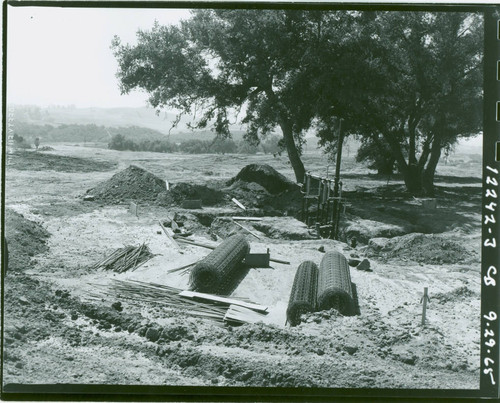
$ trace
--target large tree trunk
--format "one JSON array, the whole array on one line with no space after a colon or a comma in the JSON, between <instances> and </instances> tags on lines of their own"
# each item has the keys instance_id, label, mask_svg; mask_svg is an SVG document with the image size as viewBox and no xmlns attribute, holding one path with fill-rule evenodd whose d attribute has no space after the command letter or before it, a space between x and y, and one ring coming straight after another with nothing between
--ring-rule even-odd
<instances>
[{"instance_id":1,"label":"large tree trunk","mask_svg":"<svg viewBox=\"0 0 500 403\"><path fill-rule=\"evenodd\" d=\"M303 183L305 175L305 169L298 150L294 140L292 123L290 121L287 117L287 108L278 98L272 89L271 84L265 91L268 98L273 102L274 102L279 112L279 124L283 133L284 141L288 156L294 172L297 183Z\"/></svg>"},{"instance_id":2,"label":"large tree trunk","mask_svg":"<svg viewBox=\"0 0 500 403\"><path fill-rule=\"evenodd\" d=\"M439 139L435 138L432 144L432 146L429 161L423 173L423 189L425 194L429 196L434 196L435 192L434 185L434 181L435 171L441 155L441 143Z\"/></svg>"},{"instance_id":3,"label":"large tree trunk","mask_svg":"<svg viewBox=\"0 0 500 403\"><path fill-rule=\"evenodd\" d=\"M406 188L408 192L415 196L423 194L422 177L422 173L423 169L412 159L413 163L409 164L406 161L402 151L401 146L392 134L388 134L384 136L390 145L393 155L396 160L399 171L403 176Z\"/></svg>"},{"instance_id":4,"label":"large tree trunk","mask_svg":"<svg viewBox=\"0 0 500 403\"><path fill-rule=\"evenodd\" d=\"M297 183L303 183L305 175L305 169L299 153L294 140L292 126L289 122L281 122L280 126L283 132L284 141L288 156L291 164L294 171Z\"/></svg>"},{"instance_id":5,"label":"large tree trunk","mask_svg":"<svg viewBox=\"0 0 500 403\"><path fill-rule=\"evenodd\" d=\"M423 185L422 170L415 164L407 165L406 169L402 172L405 184L407 189L412 195L417 196L423 194Z\"/></svg>"}]
</instances>

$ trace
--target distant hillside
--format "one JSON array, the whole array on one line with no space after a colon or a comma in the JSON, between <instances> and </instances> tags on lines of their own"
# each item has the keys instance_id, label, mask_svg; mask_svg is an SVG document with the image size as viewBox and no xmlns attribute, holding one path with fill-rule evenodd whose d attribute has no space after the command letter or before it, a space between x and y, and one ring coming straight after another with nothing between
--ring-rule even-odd
<instances>
[{"instance_id":1,"label":"distant hillside","mask_svg":"<svg viewBox=\"0 0 500 403\"><path fill-rule=\"evenodd\" d=\"M52 126L71 125L92 125L110 128L125 128L130 127L151 129L148 133L149 139L153 139L159 137L163 138L170 133L170 140L176 142L181 142L207 135L212 138L214 134L211 130L191 131L186 125L191 121L189 117L183 116L176 128L171 129L176 116L174 112L161 112L158 116L153 109L144 107L140 108L79 108L68 106L43 107L26 105L9 105L8 110L12 112L14 127L28 124L42 126L48 125ZM235 140L241 140L244 132L239 125L235 125L231 132Z\"/></svg>"},{"instance_id":2,"label":"distant hillside","mask_svg":"<svg viewBox=\"0 0 500 403\"><path fill-rule=\"evenodd\" d=\"M175 112L162 112L158 116L152 108L79 108L68 106L43 107L26 105L8 105L8 110L13 114L13 127L19 131L18 135L28 138L43 137L45 141L106 142L115 134L119 133L136 141L145 140L167 139L174 143L180 143L191 140L204 139L211 139L215 136L211 129L192 131L185 125L191 120L185 115L175 129L170 130L172 123L175 119ZM454 148L454 154L482 154L482 135L469 139L460 141ZM344 144L344 151L348 154L355 154L361 143L350 136ZM303 151L309 152L317 150L317 139L312 131L306 135L307 141ZM236 141L241 141L245 130L239 125L234 125L231 129L232 138ZM65 125L82 125L80 133L73 133L67 128L48 132L50 128L60 127ZM34 129L33 124L39 127ZM280 134L279 128L276 133Z\"/></svg>"},{"instance_id":3,"label":"distant hillside","mask_svg":"<svg viewBox=\"0 0 500 403\"><path fill-rule=\"evenodd\" d=\"M175 114L168 113L157 116L154 110L147 108L78 108L69 106L65 107L60 107L56 106L50 107L29 106L21 105L9 105L9 111L13 111L14 119L28 123L45 125L44 124L58 125L65 124L92 124L110 127L122 127L133 126L146 127L167 134L172 122L175 118Z\"/></svg>"},{"instance_id":4,"label":"distant hillside","mask_svg":"<svg viewBox=\"0 0 500 403\"><path fill-rule=\"evenodd\" d=\"M44 143L49 142L109 142L112 137L118 134L137 140L153 140L166 138L164 134L152 129L134 126L126 127L110 127L100 126L93 124L63 124L56 126L46 124L42 125L27 123L20 121L16 121L12 125L14 133L24 138L32 143L36 137L40 138Z\"/></svg>"}]
</instances>

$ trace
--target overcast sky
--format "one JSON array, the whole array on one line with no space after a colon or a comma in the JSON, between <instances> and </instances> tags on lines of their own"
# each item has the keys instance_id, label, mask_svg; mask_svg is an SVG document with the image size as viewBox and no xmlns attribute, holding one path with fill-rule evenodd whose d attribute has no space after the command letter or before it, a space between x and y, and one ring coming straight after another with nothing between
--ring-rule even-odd
<instances>
[{"instance_id":1,"label":"overcast sky","mask_svg":"<svg viewBox=\"0 0 500 403\"><path fill-rule=\"evenodd\" d=\"M125 42L135 42L135 34L138 29L150 29L156 19L162 24L176 23L189 17L189 11L185 9L131 9L28 7L16 7L8 6L7 86L8 102L18 104L34 104L43 106L73 104L78 107L146 106L146 93L138 92L121 96L116 77L117 65L110 48L113 36L117 35Z\"/></svg>"}]
</instances>

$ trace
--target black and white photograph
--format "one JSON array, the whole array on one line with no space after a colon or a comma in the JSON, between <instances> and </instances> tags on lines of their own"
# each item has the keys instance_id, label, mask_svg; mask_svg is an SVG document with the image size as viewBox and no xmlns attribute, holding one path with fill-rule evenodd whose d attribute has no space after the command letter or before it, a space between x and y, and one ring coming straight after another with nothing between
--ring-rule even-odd
<instances>
[{"instance_id":1,"label":"black and white photograph","mask_svg":"<svg viewBox=\"0 0 500 403\"><path fill-rule=\"evenodd\" d=\"M480 376L489 375L494 386L497 374L482 367L499 360L491 354L495 339L482 347L482 323L485 319L489 337L497 337L497 313L481 315L483 226L496 220L483 217L483 153L484 127L485 11L468 8L393 8L318 6L199 5L174 8L130 3L127 7L13 3L6 4L6 29L2 268L3 308L2 391L22 393L34 385L80 385L198 387L220 392L230 387L288 391L355 390L480 391ZM487 166L494 176L499 166Z\"/></svg>"}]
</instances>

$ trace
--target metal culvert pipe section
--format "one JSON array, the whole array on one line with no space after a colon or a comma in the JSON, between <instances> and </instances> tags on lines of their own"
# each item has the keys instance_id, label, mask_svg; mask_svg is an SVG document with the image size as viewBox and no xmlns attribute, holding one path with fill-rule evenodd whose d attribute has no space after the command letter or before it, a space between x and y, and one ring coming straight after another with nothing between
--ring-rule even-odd
<instances>
[{"instance_id":1,"label":"metal culvert pipe section","mask_svg":"<svg viewBox=\"0 0 500 403\"><path fill-rule=\"evenodd\" d=\"M318 275L318 267L313 261L304 261L299 266L296 272L287 310L287 318L288 322L291 326L295 326L299 324L301 315L307 312L313 312L315 309L316 303Z\"/></svg>"},{"instance_id":2,"label":"metal culvert pipe section","mask_svg":"<svg viewBox=\"0 0 500 403\"><path fill-rule=\"evenodd\" d=\"M190 289L194 291L223 295L228 295L235 288L233 283L237 280L241 282L241 276L247 272L245 266L241 264L251 248L244 235L237 234L227 238L208 255L198 263L194 267L191 271L190 278Z\"/></svg>"},{"instance_id":3,"label":"metal culvert pipe section","mask_svg":"<svg viewBox=\"0 0 500 403\"><path fill-rule=\"evenodd\" d=\"M325 254L319 266L318 281L318 292L317 297L318 310L327 310L333 308L337 310L342 314L348 316L355 314L355 305L354 301L349 267L346 259L340 252L332 251Z\"/></svg>"}]
</instances>

